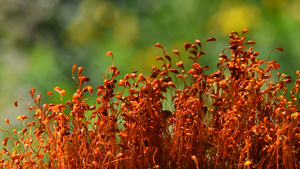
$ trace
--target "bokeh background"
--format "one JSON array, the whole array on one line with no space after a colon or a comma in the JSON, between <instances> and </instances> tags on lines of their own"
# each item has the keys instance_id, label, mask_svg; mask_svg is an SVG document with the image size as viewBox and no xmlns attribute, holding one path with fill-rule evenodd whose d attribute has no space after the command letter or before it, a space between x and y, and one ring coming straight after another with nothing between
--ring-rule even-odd
<instances>
[{"instance_id":1,"label":"bokeh background","mask_svg":"<svg viewBox=\"0 0 300 169\"><path fill-rule=\"evenodd\" d=\"M77 64L84 67L83 74L91 78L90 85L94 87L101 84L103 79L102 74L112 63L111 57L106 56L105 52L109 50L113 52L115 59L115 64L121 72L121 76L136 70L148 76L151 71L151 66L161 64L154 59L163 53L160 49L153 46L159 41L173 58L171 51L178 48L188 65L188 53L184 52L183 46L184 42L192 42L196 39L204 41L213 35L218 41L208 43L205 47L206 54L200 60L200 65L210 65L210 72L215 70L219 54L229 43L228 34L233 30L240 32L246 27L249 31L246 35L248 39L257 41L254 49L260 53L259 59L267 59L272 49L278 46L284 47L284 52L275 51L270 58L280 63L281 67L278 71L291 75L295 78L295 71L300 68L300 0L294 0L183 0L125 0L53 0L49 1L39 0L0 0L0 128L8 129L4 122L4 118L9 118L12 125L17 127L16 119L18 115L25 114L30 116L35 112L28 112L26 102L20 102L18 109L13 106L14 101L20 97L32 104L29 94L30 88L36 88L36 92L42 94L42 102L48 102L53 100L46 95L46 91L53 91L54 86L59 86L70 93L75 92L74 82L71 76L72 65ZM0 131L0 141L6 134Z\"/></svg>"}]
</instances>

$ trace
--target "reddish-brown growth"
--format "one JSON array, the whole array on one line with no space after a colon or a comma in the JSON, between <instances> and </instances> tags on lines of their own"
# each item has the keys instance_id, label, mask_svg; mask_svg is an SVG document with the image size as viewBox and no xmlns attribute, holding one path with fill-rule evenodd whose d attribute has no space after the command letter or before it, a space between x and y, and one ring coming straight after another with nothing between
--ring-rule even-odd
<instances>
[{"instance_id":1,"label":"reddish-brown growth","mask_svg":"<svg viewBox=\"0 0 300 169\"><path fill-rule=\"evenodd\" d=\"M206 53L202 50L206 43L217 40L214 37L207 39L203 45L199 40L195 40L195 44L185 42L184 49L189 53L189 57L193 62L189 69L182 63L184 59L178 50L172 50L173 56L168 55L162 45L158 43L154 45L163 51L163 56L159 56L155 59L162 63L161 67L153 66L151 72L148 76L134 72L125 75L123 79L116 80L120 72L114 64L103 74L104 80L104 85L93 87L86 84L91 80L82 74L84 68L74 65L72 69L72 76L76 83L77 90L71 95L59 87L55 87L54 91L60 95L60 101L41 105L41 95L35 95L35 89L30 89L30 94L33 99L34 105L30 105L28 109L35 111L31 117L19 116L18 120L25 121L26 126L19 133L13 127L13 134L9 134L2 142L5 148L1 151L0 168L156 168L300 168L300 103L299 99L300 79L300 72L296 71L297 77L291 90L287 88L292 81L291 77L282 73L277 73L278 81L274 82L271 78L272 72L281 66L274 60L262 60L258 58L259 53L254 51L252 46L257 42L251 40L247 41L244 35L248 30L244 29L241 37L235 30L230 35L230 44L219 56L219 60L216 71L210 75L205 72L210 68L199 63L199 58ZM85 103L94 93L98 96L92 105ZM116 91L116 85L122 87L121 91ZM225 50L230 50L230 55L224 54ZM112 51L105 54L113 57ZM10 126L9 119L3 121ZM52 91L46 94L52 97ZM283 51L281 47L274 48Z\"/></svg>"}]
</instances>

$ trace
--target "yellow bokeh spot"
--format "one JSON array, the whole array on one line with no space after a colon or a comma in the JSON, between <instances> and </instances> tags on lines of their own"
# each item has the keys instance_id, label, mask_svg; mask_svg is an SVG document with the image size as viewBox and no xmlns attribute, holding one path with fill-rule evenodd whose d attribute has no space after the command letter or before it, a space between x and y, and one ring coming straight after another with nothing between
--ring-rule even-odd
<instances>
[{"instance_id":1,"label":"yellow bokeh spot","mask_svg":"<svg viewBox=\"0 0 300 169\"><path fill-rule=\"evenodd\" d=\"M101 41L102 35L108 28L114 30L114 34L115 40L122 45L130 46L136 43L139 37L139 28L138 21L135 15L127 11L118 9L113 3L100 1L83 1L80 5L77 15L70 23L66 28L66 32L70 40L78 44L84 44L90 41L94 40Z\"/></svg>"},{"instance_id":2,"label":"yellow bokeh spot","mask_svg":"<svg viewBox=\"0 0 300 169\"><path fill-rule=\"evenodd\" d=\"M92 12L93 17L92 17L94 21L95 22L100 25L104 27L111 27L115 25L119 19L120 17L120 12L116 7L114 4L108 2L105 2L97 4L95 8Z\"/></svg>"},{"instance_id":3,"label":"yellow bokeh spot","mask_svg":"<svg viewBox=\"0 0 300 169\"><path fill-rule=\"evenodd\" d=\"M297 22L300 22L300 14L299 9L300 5L300 1L296 0L292 2L288 5L287 4L287 8L285 8L286 10L285 12L290 16L294 18Z\"/></svg>"},{"instance_id":4,"label":"yellow bokeh spot","mask_svg":"<svg viewBox=\"0 0 300 169\"><path fill-rule=\"evenodd\" d=\"M114 4L109 2L95 1L83 1L80 5L77 14L74 18L66 28L66 32L70 40L76 43L83 44L88 42L94 39L99 37L105 28L113 27L120 18L120 13L119 11Z\"/></svg>"},{"instance_id":5,"label":"yellow bokeh spot","mask_svg":"<svg viewBox=\"0 0 300 169\"><path fill-rule=\"evenodd\" d=\"M261 13L258 7L254 4L245 4L234 6L226 4L222 4L219 11L209 19L207 27L208 31L214 31L219 32L223 34L227 34L234 30L234 31L241 32L244 28L251 29L256 27L259 25L261 18Z\"/></svg>"},{"instance_id":6,"label":"yellow bokeh spot","mask_svg":"<svg viewBox=\"0 0 300 169\"><path fill-rule=\"evenodd\" d=\"M95 28L92 22L91 22L87 20L81 19L80 18L78 19L73 20L71 24L67 27L67 31L69 38L73 41L81 44L85 43L90 40L93 36L95 32Z\"/></svg>"},{"instance_id":7,"label":"yellow bokeh spot","mask_svg":"<svg viewBox=\"0 0 300 169\"><path fill-rule=\"evenodd\" d=\"M139 34L139 27L137 19L133 14L128 13L124 13L124 14L120 19L116 25L115 29L114 30L114 36L116 40L117 41L121 44L123 45L130 46L134 44L138 40Z\"/></svg>"},{"instance_id":8,"label":"yellow bokeh spot","mask_svg":"<svg viewBox=\"0 0 300 169\"><path fill-rule=\"evenodd\" d=\"M267 8L270 9L277 9L285 7L287 4L287 0L262 0L263 5Z\"/></svg>"}]
</instances>

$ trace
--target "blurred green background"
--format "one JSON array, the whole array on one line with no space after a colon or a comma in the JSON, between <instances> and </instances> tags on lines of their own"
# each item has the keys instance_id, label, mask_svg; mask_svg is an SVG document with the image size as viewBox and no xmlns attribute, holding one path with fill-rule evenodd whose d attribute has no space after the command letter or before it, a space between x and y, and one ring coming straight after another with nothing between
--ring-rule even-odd
<instances>
[{"instance_id":1,"label":"blurred green background","mask_svg":"<svg viewBox=\"0 0 300 169\"><path fill-rule=\"evenodd\" d=\"M12 125L17 127L16 119L19 114L26 114L30 116L35 112L28 112L26 102L20 102L18 109L13 106L14 101L20 97L32 104L29 94L30 88L36 88L36 93L42 94L42 102L48 102L53 100L46 95L46 91L53 91L54 86L59 86L70 94L75 91L74 82L71 76L72 65L77 64L84 67L83 74L91 78L90 85L94 87L103 83L102 73L112 64L111 57L106 56L105 52L109 50L113 52L115 59L115 64L121 72L121 78L125 74L137 70L147 76L151 71L151 66L162 64L154 58L162 54L161 49L153 47L155 43L160 42L172 57L176 57L170 52L174 49L178 49L188 64L188 54L184 52L183 43L192 42L196 39L203 41L212 36L216 37L217 41L208 43L205 47L206 54L200 60L200 65L210 65L210 72L215 70L219 55L224 48L228 46L229 42L228 34L233 30L240 32L246 27L249 31L246 35L249 40L256 40L254 50L260 52L259 59L267 59L272 49L278 46L284 47L284 52L274 52L270 57L281 64L280 72L284 72L295 77L295 71L300 68L300 0L294 0L195 0L174 0L170 1L148 0L55 0L48 1L40 0L0 0L0 123L2 128L8 129L4 123L4 118L9 118ZM0 131L0 141L5 134Z\"/></svg>"}]
</instances>

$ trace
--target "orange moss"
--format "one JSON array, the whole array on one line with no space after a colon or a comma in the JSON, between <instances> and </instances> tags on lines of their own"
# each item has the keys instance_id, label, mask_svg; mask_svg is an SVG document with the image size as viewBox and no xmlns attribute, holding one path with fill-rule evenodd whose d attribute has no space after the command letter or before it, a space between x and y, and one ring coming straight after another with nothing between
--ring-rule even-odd
<instances>
[{"instance_id":1,"label":"orange moss","mask_svg":"<svg viewBox=\"0 0 300 169\"><path fill-rule=\"evenodd\" d=\"M86 84L91 79L81 75L83 68L79 66L77 76L74 75L77 65L72 68L72 76L76 82L77 90L66 102L63 95L69 96L66 91L57 87L53 88L61 97L60 103L40 104L41 95L35 95L35 89L29 90L35 104L28 108L36 112L32 117L22 116L17 117L21 121L26 120L27 127L20 131L9 135L1 142L5 146L0 154L1 158L0 167L17 168L161 168L300 168L300 135L299 96L300 74L297 70L298 76L289 94L286 86L292 82L291 76L279 73L277 82L271 82L271 73L281 66L275 61L261 60L257 57L259 53L253 51L254 41L245 41L246 28L240 37L234 30L230 35L230 46L226 47L220 55L216 71L211 74L204 73L209 67L198 63L200 57L205 54L203 50L204 45L199 40L195 40L195 44L185 43L183 48L190 53L189 59L194 61L190 69L186 69L184 65L178 50L171 51L177 57L168 55L160 43L154 45L163 50L163 56L155 58L163 62L161 67L153 66L151 74L147 77L136 72L125 75L123 79L116 81L120 72L114 64L108 68L104 75L104 84L94 88ZM91 97L83 97L83 93L97 94L97 98L91 106L85 102ZM171 105L169 110L162 108L166 101ZM116 85L123 87L122 91L116 92ZM226 56L224 50L230 50L231 56ZM205 43L217 40L210 37ZM113 57L112 51L105 54ZM9 120L5 118L5 123L9 125ZM52 96L52 91L46 94ZM277 50L284 50L278 46ZM172 61L177 60L176 65Z\"/></svg>"}]
</instances>

